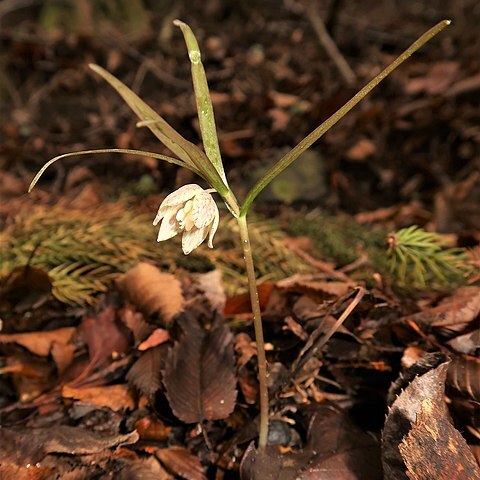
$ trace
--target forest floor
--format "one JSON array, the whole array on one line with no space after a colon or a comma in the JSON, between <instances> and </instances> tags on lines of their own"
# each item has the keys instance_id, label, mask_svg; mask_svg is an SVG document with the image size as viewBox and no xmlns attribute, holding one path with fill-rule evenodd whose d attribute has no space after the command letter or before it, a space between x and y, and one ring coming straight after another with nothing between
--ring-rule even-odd
<instances>
[{"instance_id":1,"label":"forest floor","mask_svg":"<svg viewBox=\"0 0 480 480\"><path fill-rule=\"evenodd\" d=\"M479 9L476 1L440 2L245 1L235 5L219 0L179 2L22 2L11 0L0 4L0 249L0 479L8 479L290 479L480 479L480 127ZM162 200L177 187L198 181L191 172L144 157L110 154L67 158L48 170L30 194L25 193L33 176L48 159L65 152L103 148L139 149L171 155L146 128L135 128L136 117L115 92L88 68L89 62L102 65L134 90L188 140L200 145L200 134L185 43L172 19L187 21L198 38L215 109L220 145L228 181L240 199L272 164L337 109L426 30L446 17L454 23L408 60L272 184L253 207L252 238L267 347L271 420L268 449L257 452L258 396L256 347L238 231L224 208L214 250L203 247L184 257L176 240L157 244L153 218ZM439 244L439 250L421 268L401 259L402 229L416 225ZM449 269L451 254L462 264ZM337 50L325 48L329 37Z\"/></svg>"}]
</instances>

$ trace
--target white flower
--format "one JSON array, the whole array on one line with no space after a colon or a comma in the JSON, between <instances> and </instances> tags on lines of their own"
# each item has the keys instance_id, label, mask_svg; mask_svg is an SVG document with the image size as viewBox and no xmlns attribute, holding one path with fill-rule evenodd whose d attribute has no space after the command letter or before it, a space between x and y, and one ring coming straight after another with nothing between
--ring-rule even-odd
<instances>
[{"instance_id":1,"label":"white flower","mask_svg":"<svg viewBox=\"0 0 480 480\"><path fill-rule=\"evenodd\" d=\"M219 211L217 206L210 193L216 191L212 189L206 190L195 184L188 184L180 188L166 197L160 206L153 225L157 225L162 219L157 239L158 242L169 239L183 231L182 242L182 248L185 255L187 255L201 244L208 235L208 247L213 248L213 238L218 227L219 219Z\"/></svg>"}]
</instances>

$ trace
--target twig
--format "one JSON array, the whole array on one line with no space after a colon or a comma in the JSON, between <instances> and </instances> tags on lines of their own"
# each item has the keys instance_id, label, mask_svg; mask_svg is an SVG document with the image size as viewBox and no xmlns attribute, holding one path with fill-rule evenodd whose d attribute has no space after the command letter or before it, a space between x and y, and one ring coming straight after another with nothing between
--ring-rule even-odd
<instances>
[{"instance_id":1,"label":"twig","mask_svg":"<svg viewBox=\"0 0 480 480\"><path fill-rule=\"evenodd\" d=\"M356 83L357 79L355 74L334 42L327 30L324 23L321 18L316 9L313 5L309 5L306 10L306 14L314 29L322 46L335 64L347 85L351 86Z\"/></svg>"},{"instance_id":2,"label":"twig","mask_svg":"<svg viewBox=\"0 0 480 480\"><path fill-rule=\"evenodd\" d=\"M362 287L357 287L357 293L354 298L336 322L332 325L328 331L323 334L322 329L322 325L313 332L310 337L305 346L300 353L298 357L292 365L290 378L294 377L296 372L313 356L315 352L321 349L338 329L360 302L365 294L366 290Z\"/></svg>"},{"instance_id":3,"label":"twig","mask_svg":"<svg viewBox=\"0 0 480 480\"><path fill-rule=\"evenodd\" d=\"M299 247L294 247L290 246L290 249L299 257L322 272L327 274L333 278L337 279L350 285L354 285L354 282L342 271L336 270L328 263L314 258L306 252Z\"/></svg>"},{"instance_id":4,"label":"twig","mask_svg":"<svg viewBox=\"0 0 480 480\"><path fill-rule=\"evenodd\" d=\"M337 22L339 12L342 6L343 0L332 0L328 6L328 10L326 15L325 24L327 31L332 35L333 30Z\"/></svg>"}]
</instances>

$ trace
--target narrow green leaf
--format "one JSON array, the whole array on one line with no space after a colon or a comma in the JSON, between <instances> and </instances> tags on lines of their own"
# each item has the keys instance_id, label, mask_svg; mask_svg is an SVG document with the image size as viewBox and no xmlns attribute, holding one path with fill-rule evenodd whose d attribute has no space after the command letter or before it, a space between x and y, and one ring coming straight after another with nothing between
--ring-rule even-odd
<instances>
[{"instance_id":1,"label":"narrow green leaf","mask_svg":"<svg viewBox=\"0 0 480 480\"><path fill-rule=\"evenodd\" d=\"M156 153L152 152L129 149L117 149L113 148L111 149L102 149L86 150L75 152L66 153L53 158L46 163L35 176L30 185L28 191L29 193L34 187L39 179L48 167L57 161L64 158L80 155L111 153L122 153L155 158L161 160L187 168L203 178L202 173L193 166L185 164L183 161Z\"/></svg>"},{"instance_id":2,"label":"narrow green leaf","mask_svg":"<svg viewBox=\"0 0 480 480\"><path fill-rule=\"evenodd\" d=\"M149 128L159 140L182 160L185 164L196 168L197 171L203 172L203 177L220 193L225 193L228 189L224 182L203 151L195 145L187 140L174 129L156 112L142 100L130 89L114 76L100 66L93 64L89 64L90 68L101 76L121 95L124 100L137 115L141 119L141 124Z\"/></svg>"},{"instance_id":3,"label":"narrow green leaf","mask_svg":"<svg viewBox=\"0 0 480 480\"><path fill-rule=\"evenodd\" d=\"M179 20L172 22L181 29L186 43L191 64L191 69L196 101L200 128L205 152L208 157L225 183L227 183L220 152L212 103L205 72L201 59L200 49L197 41L190 27Z\"/></svg>"}]
</instances>

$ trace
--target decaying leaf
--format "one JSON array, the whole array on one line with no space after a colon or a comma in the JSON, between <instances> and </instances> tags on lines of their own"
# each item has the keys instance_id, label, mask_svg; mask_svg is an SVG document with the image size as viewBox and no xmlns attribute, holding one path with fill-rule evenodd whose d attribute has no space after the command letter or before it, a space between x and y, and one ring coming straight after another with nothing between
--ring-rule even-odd
<instances>
[{"instance_id":1,"label":"decaying leaf","mask_svg":"<svg viewBox=\"0 0 480 480\"><path fill-rule=\"evenodd\" d=\"M108 307L95 317L87 317L83 319L80 328L88 346L90 361L82 375L84 377L94 370L109 363L113 356L117 356L126 352L129 348L128 336L120 329L116 322L115 310L111 307Z\"/></svg>"},{"instance_id":2,"label":"decaying leaf","mask_svg":"<svg viewBox=\"0 0 480 480\"><path fill-rule=\"evenodd\" d=\"M16 343L24 347L34 354L41 356L48 356L51 352L54 345L56 344L67 345L72 339L76 330L74 327L67 327L49 331L11 334L0 334L0 343Z\"/></svg>"},{"instance_id":3,"label":"decaying leaf","mask_svg":"<svg viewBox=\"0 0 480 480\"><path fill-rule=\"evenodd\" d=\"M371 140L367 138L361 138L348 149L346 153L347 158L353 161L361 162L372 156L376 151L376 147L375 143Z\"/></svg>"},{"instance_id":4,"label":"decaying leaf","mask_svg":"<svg viewBox=\"0 0 480 480\"><path fill-rule=\"evenodd\" d=\"M442 92L456 80L458 76L459 67L459 63L455 61L438 61L429 66L427 71L425 71L423 75L410 79L405 84L404 88L406 93L413 95L425 92L430 95L437 95Z\"/></svg>"},{"instance_id":5,"label":"decaying leaf","mask_svg":"<svg viewBox=\"0 0 480 480\"><path fill-rule=\"evenodd\" d=\"M477 318L480 313L480 287L476 286L466 286L458 289L450 296L446 298L437 306L423 311L408 317L410 319L421 324L427 325L439 330L443 335L450 336L456 332L462 331L473 321Z\"/></svg>"},{"instance_id":6,"label":"decaying leaf","mask_svg":"<svg viewBox=\"0 0 480 480\"><path fill-rule=\"evenodd\" d=\"M185 423L198 423L207 420L214 420L226 418L234 409L236 397L236 381L234 367L233 339L230 331L218 316L209 331L204 330L190 314L184 314L178 319L184 333L180 341L176 343L169 353L166 363L164 374L164 381L167 397L174 414Z\"/></svg>"},{"instance_id":7,"label":"decaying leaf","mask_svg":"<svg viewBox=\"0 0 480 480\"><path fill-rule=\"evenodd\" d=\"M248 334L242 332L235 335L235 343L234 348L237 355L237 367L239 368L247 364L252 357L256 355L257 352L256 347Z\"/></svg>"},{"instance_id":8,"label":"decaying leaf","mask_svg":"<svg viewBox=\"0 0 480 480\"><path fill-rule=\"evenodd\" d=\"M241 465L241 480L359 480L380 480L382 476L380 461L380 450L378 441L374 437L363 432L355 426L341 410L325 405L318 405L310 421L307 446L299 452L281 454L277 448L269 446L264 452L255 451L253 444L247 449Z\"/></svg>"},{"instance_id":9,"label":"decaying leaf","mask_svg":"<svg viewBox=\"0 0 480 480\"><path fill-rule=\"evenodd\" d=\"M475 355L478 352L480 355L480 328L478 328L473 331L462 335L460 335L447 342L455 351L465 354Z\"/></svg>"},{"instance_id":10,"label":"decaying leaf","mask_svg":"<svg viewBox=\"0 0 480 480\"><path fill-rule=\"evenodd\" d=\"M439 387L437 394L432 398L425 398L422 402L414 424L412 428L399 445L399 450L407 467L407 475L410 480L475 480L480 478L480 468L462 435L453 426L447 412L443 395L443 388Z\"/></svg>"},{"instance_id":11,"label":"decaying leaf","mask_svg":"<svg viewBox=\"0 0 480 480\"><path fill-rule=\"evenodd\" d=\"M80 455L97 453L103 450L124 445L135 444L139 438L138 432L134 431L124 435L100 435L77 427L61 426L51 429L45 429L45 433L46 437L44 445L46 453L57 453L76 454Z\"/></svg>"},{"instance_id":12,"label":"decaying leaf","mask_svg":"<svg viewBox=\"0 0 480 480\"><path fill-rule=\"evenodd\" d=\"M33 464L40 462L46 455L52 453L59 454L78 455L95 454L107 449L138 442L139 437L136 431L123 435L103 435L81 428L62 425L48 428L0 428L0 435L0 463Z\"/></svg>"},{"instance_id":13,"label":"decaying leaf","mask_svg":"<svg viewBox=\"0 0 480 480\"><path fill-rule=\"evenodd\" d=\"M182 447L175 446L165 449L155 449L155 456L160 459L163 464L168 470L177 475L188 480L206 480L203 467L201 465L199 458L194 455L184 448Z\"/></svg>"},{"instance_id":14,"label":"decaying leaf","mask_svg":"<svg viewBox=\"0 0 480 480\"><path fill-rule=\"evenodd\" d=\"M118 480L173 480L173 477L162 467L157 459L153 455L147 459L136 459L127 463L125 467L121 471L118 476Z\"/></svg>"},{"instance_id":15,"label":"decaying leaf","mask_svg":"<svg viewBox=\"0 0 480 480\"><path fill-rule=\"evenodd\" d=\"M29 266L20 266L13 269L3 284L0 292L2 301L7 302L17 310L22 310L32 308L38 305L51 296L52 288L52 280L46 271L40 268Z\"/></svg>"},{"instance_id":16,"label":"decaying leaf","mask_svg":"<svg viewBox=\"0 0 480 480\"><path fill-rule=\"evenodd\" d=\"M118 311L119 319L126 325L128 329L132 331L135 342L135 346L139 344L147 338L149 334L151 334L154 327L149 324L145 321L144 317L141 313L136 311L133 306L128 304Z\"/></svg>"},{"instance_id":17,"label":"decaying leaf","mask_svg":"<svg viewBox=\"0 0 480 480\"><path fill-rule=\"evenodd\" d=\"M473 477L453 476L453 465L460 465L463 460L467 461L465 467L471 463L468 459L471 454L465 441L451 423L444 397L445 384L449 363L442 354L426 354L416 363L392 386L389 396L391 404L383 432L383 453L382 457L385 479L396 479L459 478L477 478ZM412 453L412 447L417 442L424 442L426 449ZM428 415L435 415L435 425L425 422ZM438 476L443 467L450 472L449 476ZM422 465L417 477L415 471L419 461ZM434 448L439 455L431 455ZM430 476L425 474L420 472L430 472Z\"/></svg>"},{"instance_id":18,"label":"decaying leaf","mask_svg":"<svg viewBox=\"0 0 480 480\"><path fill-rule=\"evenodd\" d=\"M55 473L53 468L47 467L42 467L41 465L33 464L19 465L2 463L0 466L0 478L3 480L48 480Z\"/></svg>"},{"instance_id":19,"label":"decaying leaf","mask_svg":"<svg viewBox=\"0 0 480 480\"><path fill-rule=\"evenodd\" d=\"M135 423L135 430L139 433L141 441L142 440L165 441L170 433L171 431L171 427L167 427L163 422L156 418L148 416L140 419Z\"/></svg>"},{"instance_id":20,"label":"decaying leaf","mask_svg":"<svg viewBox=\"0 0 480 480\"><path fill-rule=\"evenodd\" d=\"M216 269L206 273L196 274L192 274L195 283L205 296L213 308L220 313L223 312L226 302L226 295L222 279L222 274L220 270Z\"/></svg>"},{"instance_id":21,"label":"decaying leaf","mask_svg":"<svg viewBox=\"0 0 480 480\"><path fill-rule=\"evenodd\" d=\"M241 293L228 298L223 313L226 315L232 315L246 313L251 313L251 305L250 298L248 293ZM274 282L267 282L257 285L257 288L261 310L264 310L268 302L275 285Z\"/></svg>"},{"instance_id":22,"label":"decaying leaf","mask_svg":"<svg viewBox=\"0 0 480 480\"><path fill-rule=\"evenodd\" d=\"M130 369L126 377L127 381L138 389L141 393L150 398L161 388L162 370L164 365L168 347L165 343L160 345L146 350L142 355Z\"/></svg>"},{"instance_id":23,"label":"decaying leaf","mask_svg":"<svg viewBox=\"0 0 480 480\"><path fill-rule=\"evenodd\" d=\"M133 410L135 406L134 400L126 385L122 384L98 387L73 388L66 385L62 388L62 396L65 398L72 398L87 403L103 407L107 407L114 411L120 411L128 409Z\"/></svg>"},{"instance_id":24,"label":"decaying leaf","mask_svg":"<svg viewBox=\"0 0 480 480\"><path fill-rule=\"evenodd\" d=\"M119 278L117 282L120 289L129 300L133 304L141 311L147 315L159 314L167 325L175 315L183 310L184 300L179 280L174 276L168 273L162 272L156 267L150 264L142 262Z\"/></svg>"},{"instance_id":25,"label":"decaying leaf","mask_svg":"<svg viewBox=\"0 0 480 480\"><path fill-rule=\"evenodd\" d=\"M171 339L170 338L168 331L164 329L158 328L153 331L138 347L138 350L143 351L161 344Z\"/></svg>"},{"instance_id":26,"label":"decaying leaf","mask_svg":"<svg viewBox=\"0 0 480 480\"><path fill-rule=\"evenodd\" d=\"M465 355L454 357L448 369L447 378L448 384L475 402L480 402L480 359L475 357Z\"/></svg>"},{"instance_id":27,"label":"decaying leaf","mask_svg":"<svg viewBox=\"0 0 480 480\"><path fill-rule=\"evenodd\" d=\"M315 275L295 275L291 277L276 283L276 286L281 289L289 290L308 294L314 296L318 296L322 298L336 298L345 295L352 286L345 282L331 281L327 281L323 278Z\"/></svg>"}]
</instances>

